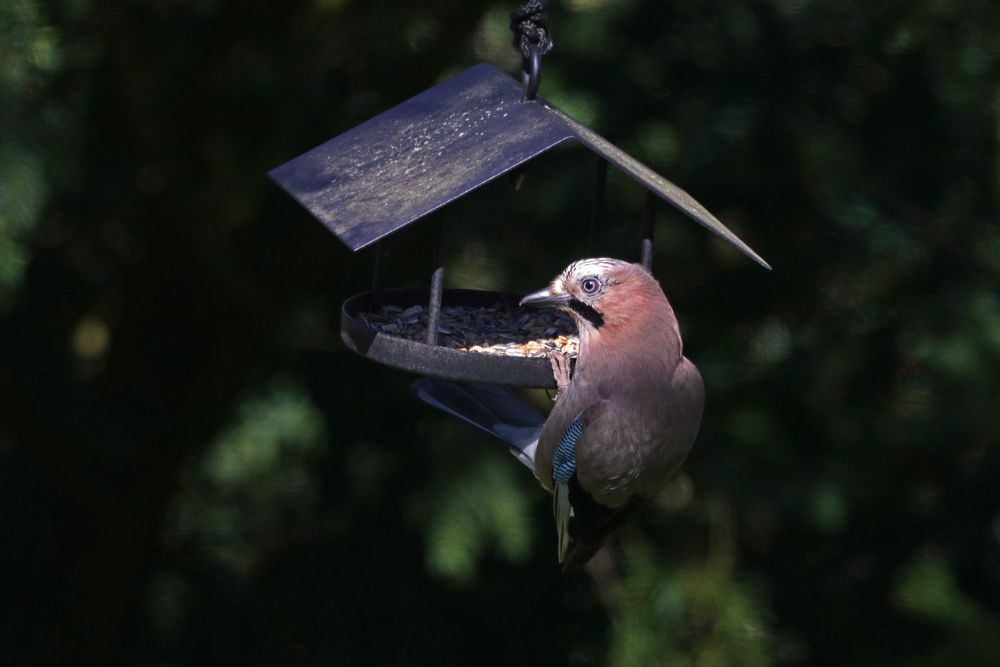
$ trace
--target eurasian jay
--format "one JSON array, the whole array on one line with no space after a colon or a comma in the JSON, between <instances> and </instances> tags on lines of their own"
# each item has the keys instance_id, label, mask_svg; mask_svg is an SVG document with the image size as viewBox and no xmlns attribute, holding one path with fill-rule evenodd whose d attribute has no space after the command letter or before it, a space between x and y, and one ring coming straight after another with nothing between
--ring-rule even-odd
<instances>
[{"instance_id":1,"label":"eurasian jay","mask_svg":"<svg viewBox=\"0 0 1000 667\"><path fill-rule=\"evenodd\" d=\"M523 297L521 305L561 308L576 320L581 344L571 379L568 359L560 354L551 358L558 389L555 404L546 420L509 389L424 379L413 385L417 397L497 436L509 444L514 455L532 470L543 487L553 494L559 558L565 572L583 566L603 545L605 540L641 503L654 497L681 466L696 437L703 411L704 385L697 369L682 353L682 342L676 317L658 282L640 265L605 257L573 262L544 289Z\"/></svg>"}]
</instances>

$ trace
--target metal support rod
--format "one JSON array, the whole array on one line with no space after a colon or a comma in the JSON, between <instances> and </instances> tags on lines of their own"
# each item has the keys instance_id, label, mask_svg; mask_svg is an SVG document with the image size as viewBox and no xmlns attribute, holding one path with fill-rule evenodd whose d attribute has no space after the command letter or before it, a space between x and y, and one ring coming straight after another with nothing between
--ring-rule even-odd
<instances>
[{"instance_id":1,"label":"metal support rod","mask_svg":"<svg viewBox=\"0 0 1000 667\"><path fill-rule=\"evenodd\" d=\"M444 262L442 249L444 237L444 224L442 220L438 223L433 254L433 270L430 288L430 297L428 307L428 326L426 334L426 344L436 347L441 312L444 274Z\"/></svg>"},{"instance_id":2,"label":"metal support rod","mask_svg":"<svg viewBox=\"0 0 1000 667\"><path fill-rule=\"evenodd\" d=\"M387 243L385 239L377 241L375 245L374 272L372 292L373 296L373 303L377 306L381 306L383 296L385 263L387 248Z\"/></svg>"},{"instance_id":3,"label":"metal support rod","mask_svg":"<svg viewBox=\"0 0 1000 667\"><path fill-rule=\"evenodd\" d=\"M605 200L608 165L607 160L602 157L598 156L597 160L593 202L593 207L590 232L589 247L589 256L595 256L602 239L605 208Z\"/></svg>"},{"instance_id":4,"label":"metal support rod","mask_svg":"<svg viewBox=\"0 0 1000 667\"><path fill-rule=\"evenodd\" d=\"M655 229L655 213L657 196L652 191L646 190L643 218L643 226L641 246L641 263L648 271L652 272L653 248L653 244Z\"/></svg>"}]
</instances>

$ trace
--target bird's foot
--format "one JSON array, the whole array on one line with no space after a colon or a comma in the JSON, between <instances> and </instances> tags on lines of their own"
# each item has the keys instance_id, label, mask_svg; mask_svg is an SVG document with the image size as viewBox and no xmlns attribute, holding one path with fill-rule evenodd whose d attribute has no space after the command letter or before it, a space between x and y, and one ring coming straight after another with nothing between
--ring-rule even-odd
<instances>
[{"instance_id":1,"label":"bird's foot","mask_svg":"<svg viewBox=\"0 0 1000 667\"><path fill-rule=\"evenodd\" d=\"M550 351L549 357L557 387L557 393L554 400L558 400L559 395L569 386L571 374L570 358L566 355L558 351Z\"/></svg>"}]
</instances>

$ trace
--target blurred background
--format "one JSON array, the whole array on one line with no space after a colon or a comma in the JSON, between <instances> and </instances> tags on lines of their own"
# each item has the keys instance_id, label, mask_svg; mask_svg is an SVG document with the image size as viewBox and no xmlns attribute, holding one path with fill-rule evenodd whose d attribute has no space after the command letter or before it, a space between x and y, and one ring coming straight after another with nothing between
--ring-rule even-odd
<instances>
[{"instance_id":1,"label":"blurred background","mask_svg":"<svg viewBox=\"0 0 1000 667\"><path fill-rule=\"evenodd\" d=\"M339 342L339 304L370 286L373 256L349 251L266 178L266 171L481 60L518 72L506 20L515 2L348 0L4 0L0 7L0 501L4 537L1 645L4 664L200 665L461 664L676 665L987 665L1000 660L1000 226L1000 5L984 0L552 0L549 16L556 49L545 59L540 93L691 192L775 266L766 273L679 214L660 207L654 268L680 316L687 351L706 377L707 405L701 435L681 474L620 536L621 577L603 590L557 572L549 499L501 447L409 398L410 376L354 356ZM572 145L533 162L519 192L501 179L446 209L448 285L528 292L586 253L594 158ZM640 187L612 171L603 254L636 259L643 199ZM388 284L427 284L434 224L425 221L391 237Z\"/></svg>"}]
</instances>

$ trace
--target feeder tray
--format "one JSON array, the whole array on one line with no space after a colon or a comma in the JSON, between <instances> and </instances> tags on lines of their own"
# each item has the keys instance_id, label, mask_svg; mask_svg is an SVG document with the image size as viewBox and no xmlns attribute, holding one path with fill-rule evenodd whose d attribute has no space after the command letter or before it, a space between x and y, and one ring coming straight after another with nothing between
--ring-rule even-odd
<instances>
[{"instance_id":1,"label":"feeder tray","mask_svg":"<svg viewBox=\"0 0 1000 667\"><path fill-rule=\"evenodd\" d=\"M502 353L492 345L526 345L532 332L520 330L517 324L527 312L516 307L520 296L460 289L443 290L442 232L440 227L429 289L389 289L383 287L384 238L572 138L597 155L591 240L600 236L608 162L647 188L640 255L642 263L651 270L655 203L662 198L766 268L768 264L686 192L530 91L490 64L478 64L271 171L270 176L353 251L375 245L374 289L346 300L342 310L342 337L349 348L379 363L427 375L472 382L539 387L555 386L549 360ZM450 309L489 309L508 318L512 329L489 344L490 352L457 349L449 323ZM388 321L384 318L418 306L427 322ZM562 327L560 335L574 334Z\"/></svg>"},{"instance_id":2,"label":"feeder tray","mask_svg":"<svg viewBox=\"0 0 1000 667\"><path fill-rule=\"evenodd\" d=\"M346 345L355 352L385 365L424 375L473 382L543 388L556 388L547 352L554 349L575 359L578 342L574 326L567 316L550 311L518 307L519 296L506 293L459 289L444 289L442 315L438 328L438 345L429 345L424 341L430 317L426 307L431 293L427 288L385 289L379 298L371 291L347 299L342 308L341 335Z\"/></svg>"}]
</instances>

